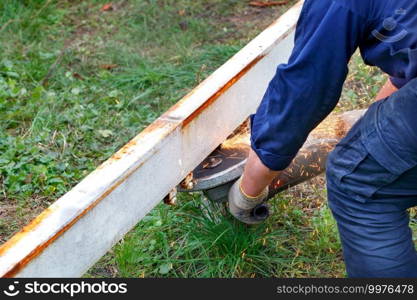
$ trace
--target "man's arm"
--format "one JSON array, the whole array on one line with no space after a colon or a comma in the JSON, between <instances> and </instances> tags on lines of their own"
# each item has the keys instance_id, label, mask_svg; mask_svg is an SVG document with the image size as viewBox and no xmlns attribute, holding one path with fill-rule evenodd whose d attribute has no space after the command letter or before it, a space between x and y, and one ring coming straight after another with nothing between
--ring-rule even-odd
<instances>
[{"instance_id":1,"label":"man's arm","mask_svg":"<svg viewBox=\"0 0 417 300\"><path fill-rule=\"evenodd\" d=\"M244 193L248 195L253 197L260 194L270 183L273 179L279 175L280 171L273 171L264 165L255 152L251 149L245 169L244 174L242 178L241 187ZM388 79L384 86L380 90L377 95L375 99L377 101L384 99L388 97L399 89L394 85L390 79Z\"/></svg>"},{"instance_id":2,"label":"man's arm","mask_svg":"<svg viewBox=\"0 0 417 300\"><path fill-rule=\"evenodd\" d=\"M257 155L253 150L250 150L249 156L245 168L244 173L242 177L241 188L244 193L249 196L254 197L262 193L262 192L280 172L278 171L273 171L264 165Z\"/></svg>"},{"instance_id":3,"label":"man's arm","mask_svg":"<svg viewBox=\"0 0 417 300\"><path fill-rule=\"evenodd\" d=\"M305 141L308 135L333 109L339 100L342 88L348 72L347 64L364 36L368 26L366 18L357 14L344 5L345 1L319 0L306 0L297 26L294 50L287 64L279 66L255 115L251 116L251 143L252 149L240 184L240 188L233 191L241 191L246 198L260 195L278 173L289 165ZM240 195L231 195L230 199L239 199Z\"/></svg>"}]
</instances>

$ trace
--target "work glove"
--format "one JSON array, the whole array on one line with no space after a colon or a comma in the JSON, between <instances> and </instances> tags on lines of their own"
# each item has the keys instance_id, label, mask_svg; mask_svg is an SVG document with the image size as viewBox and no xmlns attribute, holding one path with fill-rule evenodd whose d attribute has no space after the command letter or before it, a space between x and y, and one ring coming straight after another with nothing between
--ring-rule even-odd
<instances>
[{"instance_id":1,"label":"work glove","mask_svg":"<svg viewBox=\"0 0 417 300\"><path fill-rule=\"evenodd\" d=\"M269 214L267 206L261 206L264 201L268 195L268 187L263 190L260 195L255 197L251 197L245 194L241 188L241 184L242 178L241 178L235 182L231 188L228 195L228 205L229 211L235 218L244 223L249 224L258 224L262 222L267 218ZM260 214L265 217L260 218L253 213L254 209L258 207L265 211Z\"/></svg>"}]
</instances>

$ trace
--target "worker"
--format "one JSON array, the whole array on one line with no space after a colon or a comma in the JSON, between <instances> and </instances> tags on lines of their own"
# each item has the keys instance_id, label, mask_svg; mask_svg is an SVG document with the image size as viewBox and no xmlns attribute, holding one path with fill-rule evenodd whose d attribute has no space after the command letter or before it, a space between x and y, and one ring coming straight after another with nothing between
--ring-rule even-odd
<instances>
[{"instance_id":1,"label":"worker","mask_svg":"<svg viewBox=\"0 0 417 300\"><path fill-rule=\"evenodd\" d=\"M250 214L252 208L263 201L267 194L267 187L273 179L290 164L310 133L335 107L340 97L343 85L348 73L348 63L358 47L366 65L376 66L389 75L389 80L380 93L382 100L374 102L329 156L326 167L328 200L329 206L337 222L348 277L417 277L417 255L409 226L408 209L417 204L417 0L305 0L297 26L295 37L295 46L287 64L279 65L273 78L255 115L251 115L251 151L242 177L234 184L229 193L229 210L238 219L246 223L255 223Z\"/></svg>"}]
</instances>

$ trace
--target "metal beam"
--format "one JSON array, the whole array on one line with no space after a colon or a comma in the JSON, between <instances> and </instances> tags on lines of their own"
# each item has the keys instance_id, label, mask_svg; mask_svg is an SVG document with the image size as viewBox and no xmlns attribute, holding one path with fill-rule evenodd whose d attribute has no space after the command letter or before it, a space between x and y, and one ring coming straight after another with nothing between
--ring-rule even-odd
<instances>
[{"instance_id":1,"label":"metal beam","mask_svg":"<svg viewBox=\"0 0 417 300\"><path fill-rule=\"evenodd\" d=\"M197 87L122 148L70 191L59 199L8 241L0 249L0 274L4 277L80 277L152 209L192 170L223 141L241 123L257 108L269 81L274 74L278 64L286 62L292 49L294 31L302 5L301 1L281 17Z\"/></svg>"}]
</instances>

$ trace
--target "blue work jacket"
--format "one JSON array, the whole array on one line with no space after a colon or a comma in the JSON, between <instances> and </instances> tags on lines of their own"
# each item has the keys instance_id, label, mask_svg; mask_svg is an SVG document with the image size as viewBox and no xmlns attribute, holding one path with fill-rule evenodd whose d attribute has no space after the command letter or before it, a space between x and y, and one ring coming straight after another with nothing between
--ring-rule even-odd
<instances>
[{"instance_id":1,"label":"blue work jacket","mask_svg":"<svg viewBox=\"0 0 417 300\"><path fill-rule=\"evenodd\" d=\"M358 47L366 64L376 66L389 75L394 85L400 88L417 76L417 0L306 0L297 25L294 49L287 64L278 65L276 74L270 83L256 114L251 116L251 146L264 164L273 170L283 170L288 166L305 141L308 135L335 107L340 97L343 85L348 73L348 62Z\"/></svg>"}]
</instances>

